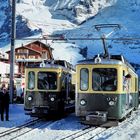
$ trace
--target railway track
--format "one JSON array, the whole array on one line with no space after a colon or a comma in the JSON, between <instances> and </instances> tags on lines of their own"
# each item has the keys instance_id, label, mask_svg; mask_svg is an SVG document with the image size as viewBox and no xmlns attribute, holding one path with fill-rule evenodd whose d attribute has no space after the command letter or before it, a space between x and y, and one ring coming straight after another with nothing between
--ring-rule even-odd
<instances>
[{"instance_id":1,"label":"railway track","mask_svg":"<svg viewBox=\"0 0 140 140\"><path fill-rule=\"evenodd\" d=\"M3 140L1 139L6 140L4 139L8 140L12 140L16 139L21 136L26 134L27 133L31 132L32 131L37 128L41 127L43 125L48 125L52 123L54 121L44 122L44 121L40 119L35 119L37 120L33 120L17 127L9 129L0 133L0 139Z\"/></svg>"},{"instance_id":2,"label":"railway track","mask_svg":"<svg viewBox=\"0 0 140 140\"><path fill-rule=\"evenodd\" d=\"M56 121L44 121L40 119L36 119L26 123L26 124L21 125L16 127L17 128L12 128L2 132L0 132L0 140L9 140L20 139L20 136L24 135L36 129L41 128L45 128L55 122ZM95 139L100 138L101 135L104 135L104 132L108 131L108 128L100 127L86 126L82 129L74 132L72 134L66 135L63 137L59 139L62 140L91 140ZM123 120L125 121L119 123L118 127L121 127L127 125L128 122L130 124L133 119L138 115L136 111L135 114L126 120ZM115 130L110 133L115 133L116 129Z\"/></svg>"},{"instance_id":3,"label":"railway track","mask_svg":"<svg viewBox=\"0 0 140 140\"><path fill-rule=\"evenodd\" d=\"M92 138L93 138L99 134L107 130L105 129L107 128L95 127L91 127L90 126L83 128L83 129L76 132L61 139L59 140L76 140L80 139L81 140L81 139L85 140L85 138L88 138L90 140ZM91 135L90 137L88 136Z\"/></svg>"},{"instance_id":4,"label":"railway track","mask_svg":"<svg viewBox=\"0 0 140 140\"><path fill-rule=\"evenodd\" d=\"M99 137L110 128L112 127L104 128L106 127L87 127L81 130L76 133L70 134L72 135L66 136L67 137L60 139L63 140L80 140L78 139L83 140L91 140L101 138ZM131 116L128 116L127 119L122 122L121 121L117 127L122 127L128 124L130 125L133 120L135 119L137 112L136 110L135 115ZM116 128L114 131L111 131L113 132L108 134L111 135L113 133L116 133L117 132Z\"/></svg>"},{"instance_id":5,"label":"railway track","mask_svg":"<svg viewBox=\"0 0 140 140\"><path fill-rule=\"evenodd\" d=\"M32 120L27 122L27 123L20 125L16 127L14 127L2 132L0 132L0 138L8 134L10 134L11 131L11 133L15 131L16 131L21 128L28 126L37 122L41 120L39 119L36 119Z\"/></svg>"}]
</instances>

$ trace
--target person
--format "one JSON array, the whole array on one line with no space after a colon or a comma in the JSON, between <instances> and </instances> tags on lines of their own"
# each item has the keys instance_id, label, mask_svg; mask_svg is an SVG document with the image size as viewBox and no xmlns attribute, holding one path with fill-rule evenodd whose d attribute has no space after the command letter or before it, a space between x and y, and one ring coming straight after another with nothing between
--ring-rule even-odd
<instances>
[{"instance_id":1,"label":"person","mask_svg":"<svg viewBox=\"0 0 140 140\"><path fill-rule=\"evenodd\" d=\"M128 93L129 91L129 87L130 85L129 84L131 77L130 73L129 75L128 73L123 79L123 87Z\"/></svg>"},{"instance_id":2,"label":"person","mask_svg":"<svg viewBox=\"0 0 140 140\"><path fill-rule=\"evenodd\" d=\"M131 108L129 107L132 106L132 97L130 93L130 90L131 86L130 88L131 82L131 76L132 75L128 74L123 78L123 89L126 93L126 109L127 109Z\"/></svg>"},{"instance_id":3,"label":"person","mask_svg":"<svg viewBox=\"0 0 140 140\"><path fill-rule=\"evenodd\" d=\"M0 92L1 96L1 121L4 121L4 112L6 113L6 117L5 115L6 119L5 117L6 121L9 121L9 94L5 86L5 84L3 84L1 90L1 94Z\"/></svg>"},{"instance_id":4,"label":"person","mask_svg":"<svg viewBox=\"0 0 140 140\"><path fill-rule=\"evenodd\" d=\"M117 90L117 77L115 76L107 80L102 84L102 88L105 90L113 91Z\"/></svg>"},{"instance_id":5,"label":"person","mask_svg":"<svg viewBox=\"0 0 140 140\"><path fill-rule=\"evenodd\" d=\"M0 92L0 115L2 112L1 111L3 107L3 93L1 89ZM2 115L0 116L2 117ZM0 119L2 120L2 118Z\"/></svg>"}]
</instances>

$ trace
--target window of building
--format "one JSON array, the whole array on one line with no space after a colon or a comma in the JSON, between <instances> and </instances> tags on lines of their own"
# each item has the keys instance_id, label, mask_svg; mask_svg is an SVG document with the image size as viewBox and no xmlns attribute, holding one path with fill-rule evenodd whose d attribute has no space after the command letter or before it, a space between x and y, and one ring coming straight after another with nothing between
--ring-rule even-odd
<instances>
[{"instance_id":1,"label":"window of building","mask_svg":"<svg viewBox=\"0 0 140 140\"><path fill-rule=\"evenodd\" d=\"M29 58L31 59L35 59L35 56L34 55L30 55Z\"/></svg>"}]
</instances>

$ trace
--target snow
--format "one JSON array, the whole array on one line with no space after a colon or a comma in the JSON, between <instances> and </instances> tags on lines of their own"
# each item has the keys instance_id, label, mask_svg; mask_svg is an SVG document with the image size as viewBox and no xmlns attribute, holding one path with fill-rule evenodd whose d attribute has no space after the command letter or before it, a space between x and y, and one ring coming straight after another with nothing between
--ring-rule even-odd
<instances>
[{"instance_id":1,"label":"snow","mask_svg":"<svg viewBox=\"0 0 140 140\"><path fill-rule=\"evenodd\" d=\"M56 0L20 0L21 2L17 4L16 9L16 14L21 15L28 21L28 25L32 30L41 28L44 32L40 35L34 37L38 38L43 36L41 35L56 34L64 34L66 38L86 38L99 37L103 34L109 34L110 31L105 31L97 32L94 27L95 24L108 23L116 23L120 24L122 28L113 34L108 37L140 37L140 15L139 17L140 9L140 0L111 0L109 4L105 4L105 1L106 0L102 0L99 2L107 8L104 8L98 13L98 1L95 4L95 9L88 14L80 14L76 19L80 21L86 20L84 24L78 25L71 22L74 20L72 15L65 7L69 9L77 5L77 8L85 8L78 4L80 0L62 0L64 1ZM79 131L86 126L79 123L79 120L74 113L66 117L54 122L49 125L45 125L40 128L37 128L33 131L17 139L36 140L41 139L54 140L58 140L78 131ZM49 42L52 48L54 48L53 54L56 59L64 59L74 64L79 60L83 59L83 56L79 54L79 48L88 47L88 57L93 57L93 55L104 52L100 41L84 40L69 40L66 42ZM93 138L99 140L119 140L139 140L140 136L139 129L140 131L140 106L137 111L133 112L131 117L126 119L125 121L119 124L119 126L110 128L102 133ZM108 49L111 54L122 54L131 62L138 64L140 64L140 50L139 46L140 42L139 40L119 41L116 40L112 41L107 41L107 44L113 46ZM13 127L18 127L19 125L34 119L29 116L25 115L24 110L24 105L14 104L10 106L10 121L0 122L0 133L4 131ZM6 17L4 12L0 12L0 25L1 27ZM80 138L86 140L95 133L88 133L90 134ZM24 41L16 41L17 46L21 46ZM1 50L4 51L10 47L10 44ZM57 15L57 10L61 13L63 15ZM136 72L140 75L140 69ZM58 9L65 8L60 12ZM72 20L72 21L68 21L67 17ZM0 7L4 6L4 2ZM94 15L94 17L90 17ZM95 15L97 13L99 14Z\"/></svg>"},{"instance_id":2,"label":"snow","mask_svg":"<svg viewBox=\"0 0 140 140\"><path fill-rule=\"evenodd\" d=\"M63 1L58 0L48 1L44 0L38 1L40 0L31 0L27 1L25 0L21 0L16 6L16 14L21 16L28 22L28 27L33 30L38 29L42 29L43 32L37 36L31 36L38 39L43 35L58 34L63 34L67 38L84 38L101 37L102 34L108 34L112 29L109 31L102 31L98 32L95 29L94 25L104 23L116 23L120 24L122 28L113 34L112 34L107 38L113 37L117 38L122 37L139 37L140 27L140 18L139 14L140 10L140 4L139 0L124 0L126 1L118 0L111 0L107 1L103 0L99 1L91 2L83 0L61 0ZM79 49L77 48L81 48L88 47L88 57L92 57L96 54L102 53L103 51L101 41L83 40L68 40L68 42L59 44L60 43L52 42L50 44L54 49L53 53L55 58L64 59L75 64L79 60L84 58L79 54ZM138 64L140 63L139 54L140 53L139 48L140 40L134 41L107 41L107 44L113 46L108 50L112 54L122 54L131 62ZM94 8L91 9L94 11L88 14L84 14L74 17L71 12L71 8L78 6L84 6L85 2L87 5L94 4ZM84 18L85 23L78 25L71 22L75 19L73 18ZM20 44L17 46L21 46L22 42L16 39L16 44ZM99 11L98 5L105 5ZM10 47L10 45L7 46L2 49L3 50ZM73 44L74 42L76 47L68 47L70 46L74 46ZM69 20L65 17L70 17ZM96 16L95 13L99 13Z\"/></svg>"},{"instance_id":3,"label":"snow","mask_svg":"<svg viewBox=\"0 0 140 140\"><path fill-rule=\"evenodd\" d=\"M14 105L10 105L9 114L9 121L0 121L0 132L1 132L9 128L18 126L18 125L22 124L27 121L31 120L32 119L28 116L24 115L24 111L23 104L18 104L20 105L12 104Z\"/></svg>"},{"instance_id":4,"label":"snow","mask_svg":"<svg viewBox=\"0 0 140 140\"><path fill-rule=\"evenodd\" d=\"M44 125L40 126L39 128L35 128L34 130L19 137L18 140L24 140L22 139L30 140L34 139L35 140L41 139L54 140L58 140L64 138L69 135L73 134L81 130L87 126L80 123L78 118L76 117L74 113L70 114L64 118L57 120L53 122L52 120L48 121L44 121ZM121 140L130 140L128 139L135 140L139 140L140 136L139 129L140 131L140 107L139 109L133 112L130 117L125 120L122 122L120 122L118 126L110 128L95 136L93 139L98 140L113 140L118 140L118 138ZM30 120L35 119L27 115L25 115L24 109L24 105L22 104L11 104L10 107L10 116L9 121L0 121L0 133L4 131L14 127L18 127L20 125L30 121ZM90 132L85 135L77 139L80 140L85 140L96 134L98 131L98 134L101 130L105 130L102 128L98 128L96 133L95 132Z\"/></svg>"},{"instance_id":5,"label":"snow","mask_svg":"<svg viewBox=\"0 0 140 140\"><path fill-rule=\"evenodd\" d=\"M75 26L75 25L68 21L62 19L62 20L53 19L52 16L52 15L49 10L49 7L36 3L40 1L33 2L35 3L29 3L31 2L27 3L28 2L24 3L17 4L16 12L17 14L21 14L22 12L22 16L29 21L28 24L29 22L29 27L33 29L40 28L43 30L43 34L49 34L53 33L54 30L62 30L70 28L70 29Z\"/></svg>"},{"instance_id":6,"label":"snow","mask_svg":"<svg viewBox=\"0 0 140 140\"><path fill-rule=\"evenodd\" d=\"M54 53L54 59L64 60L64 59L72 64L76 64L77 60L83 59L81 55L77 52L79 52L78 46L67 43L67 46L66 43L59 43L61 42L53 44L52 43L51 47L54 48L53 55Z\"/></svg>"},{"instance_id":7,"label":"snow","mask_svg":"<svg viewBox=\"0 0 140 140\"><path fill-rule=\"evenodd\" d=\"M67 20L61 16L64 12L66 15L71 14L67 11L65 11L65 7L70 8L74 6L82 6L77 4L80 2L75 0L60 1L56 0L53 2L46 1L47 5L41 3L45 3L45 0L41 2L37 0L33 2L32 0L28 1L28 2L24 0L23 3L17 4L17 13L20 14L29 20L29 25L32 29L39 28L43 29L43 35L52 34L50 33L57 34L64 34L66 38L82 38L82 37L86 38L99 37L103 34L107 34L110 33L105 31L97 32L95 29L94 25L104 23L116 23L120 24L122 28L118 31L108 37L139 37L140 27L139 20L140 22L139 12L140 2L137 0L134 1L128 0L123 1L119 0L112 0L106 3L104 0L100 1L100 5L103 5L107 8L103 8L98 14L98 12L98 6L99 2L95 2L94 5L95 9L93 8L95 13L98 15L93 18L88 20L89 16L87 13L82 16L78 16L77 18L86 18L83 16L86 16L87 21L79 26ZM51 43L52 47L54 47L54 51L53 53L55 58L62 58L62 57L70 62L72 58L74 64L83 57L79 53L77 47L81 48L88 47L88 57L93 57L93 55L103 52L102 44L98 41L74 40L76 41L70 41L76 44L76 50L72 49L68 49L70 40L67 47L67 43L60 44L56 43ZM114 46L108 50L112 54L122 54L131 62L140 63L139 54L139 41L128 41L128 43L124 43L127 41L107 41L108 44ZM63 9L61 15L56 13L56 17L52 11L58 9ZM136 56L138 59L134 60L136 59L132 56ZM74 55L74 58L71 57ZM94 15L92 12L92 16ZM63 53L65 50L65 54ZM63 47L56 47L61 46Z\"/></svg>"},{"instance_id":8,"label":"snow","mask_svg":"<svg viewBox=\"0 0 140 140\"><path fill-rule=\"evenodd\" d=\"M130 140L128 139L134 140L138 140L140 137L139 128L140 130L140 121L139 112L140 114L139 109L137 112L133 113L131 117L127 120L126 120L120 124L120 126L112 128L111 128L106 132L102 134L102 135L97 138L98 139L102 137L102 139L114 140L118 140L118 136L120 140Z\"/></svg>"}]
</instances>

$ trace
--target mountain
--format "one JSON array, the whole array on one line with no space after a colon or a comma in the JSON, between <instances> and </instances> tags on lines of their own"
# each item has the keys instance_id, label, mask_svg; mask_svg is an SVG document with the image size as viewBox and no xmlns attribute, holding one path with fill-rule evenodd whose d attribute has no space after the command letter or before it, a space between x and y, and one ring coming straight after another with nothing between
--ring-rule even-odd
<instances>
[{"instance_id":1,"label":"mountain","mask_svg":"<svg viewBox=\"0 0 140 140\"><path fill-rule=\"evenodd\" d=\"M46 26L46 27L51 25L52 23L52 28L56 28L54 26L56 26L60 24L66 24L67 27L67 25L68 19L69 21L74 23L79 24L83 22L87 19L94 16L102 9L115 3L116 0L108 0L110 1L103 0L99 1L85 0L60 0L62 1L56 0L27 0L29 1L23 0L17 0L16 13L17 16L16 21L16 34L18 38L36 35L36 34L44 32L44 29L41 28L39 24ZM6 1L2 0L1 2L0 9L0 15L1 19L0 26L0 47L1 47L6 44L9 43L10 39L11 25L11 5L10 1ZM49 24L48 19L54 19ZM55 21L58 22L54 25ZM47 17L46 19L45 21L45 17ZM66 25L61 25L64 26Z\"/></svg>"},{"instance_id":2,"label":"mountain","mask_svg":"<svg viewBox=\"0 0 140 140\"><path fill-rule=\"evenodd\" d=\"M64 0L58 1L60 0L55 0L55 2L50 4L49 2L50 10L54 17L55 18L59 17L59 15L63 16L65 19L65 17L71 21L77 24L81 24L82 23L91 17L92 17L98 14L98 12L105 8L106 7L114 5L116 2L116 0L103 0L99 1L95 0Z\"/></svg>"},{"instance_id":3,"label":"mountain","mask_svg":"<svg viewBox=\"0 0 140 140\"><path fill-rule=\"evenodd\" d=\"M42 35L46 35L50 34L61 35L65 36L66 38L90 38L95 37L100 38L104 34L110 38L139 38L140 26L140 15L139 17L140 9L140 1L138 0L75 0L17 0L16 7L16 16L17 14L16 23L16 33L17 38L30 37L36 36L37 37L42 37ZM78 60L85 57L93 57L95 54L103 52L101 41L97 40L70 40L68 39L67 42L49 42L54 48L54 53L55 57L61 59L65 59L74 63ZM140 61L139 55L140 51L139 43L140 45L140 39L134 40L107 40L107 44L109 48L109 52L112 54L122 54L138 69L138 65ZM1 17L0 26L0 46L1 48L8 45L10 42L11 18L10 5L9 1L1 0L0 9L0 19ZM119 24L121 28L117 30L109 29L98 31L96 30L94 25L99 24L106 24L104 23L113 24ZM87 54L83 54L83 50L87 47ZM65 50L65 57L62 55ZM111 31L115 31L111 34L110 33ZM20 41L16 41L17 44ZM80 56L79 52L82 54Z\"/></svg>"},{"instance_id":4,"label":"mountain","mask_svg":"<svg viewBox=\"0 0 140 140\"><path fill-rule=\"evenodd\" d=\"M0 47L2 47L8 44L9 44L11 36L11 5L10 0L6 1L2 0L0 5L0 19L1 17L0 26ZM28 20L24 18L23 17L21 14L16 13L16 34L19 38L23 37L27 37L38 34L39 33L41 33L41 29L33 29L28 26Z\"/></svg>"}]
</instances>

